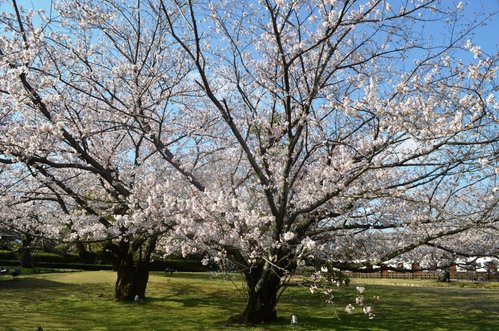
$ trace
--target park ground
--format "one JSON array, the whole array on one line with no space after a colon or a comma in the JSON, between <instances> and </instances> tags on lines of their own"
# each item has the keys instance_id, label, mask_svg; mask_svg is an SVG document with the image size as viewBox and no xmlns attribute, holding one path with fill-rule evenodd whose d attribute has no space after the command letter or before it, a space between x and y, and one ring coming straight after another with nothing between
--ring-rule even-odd
<instances>
[{"instance_id":1,"label":"park ground","mask_svg":"<svg viewBox=\"0 0 499 331\"><path fill-rule=\"evenodd\" d=\"M139 304L114 301L112 291L116 273L107 271L26 274L15 280L5 277L0 278L0 330L33 330L40 325L45 331L56 330L368 330L499 330L499 283L456 283L446 284L420 280L387 280L371 279L353 280L351 286L337 289L335 307L325 303L320 296L311 294L305 287L293 286L285 291L278 307L279 320L273 324L251 328L240 326L227 326L225 320L242 309L243 297L241 293L242 284L236 276L229 279L221 274L197 273L176 273L171 276L155 273L151 275L145 302ZM370 321L357 307L351 315L346 314L343 309L348 303L352 303L356 295L355 286L365 284L366 289L365 296L368 301L374 296L380 296L380 300L374 304L376 317ZM291 314L297 314L300 324L292 327L289 322Z\"/></svg>"}]
</instances>

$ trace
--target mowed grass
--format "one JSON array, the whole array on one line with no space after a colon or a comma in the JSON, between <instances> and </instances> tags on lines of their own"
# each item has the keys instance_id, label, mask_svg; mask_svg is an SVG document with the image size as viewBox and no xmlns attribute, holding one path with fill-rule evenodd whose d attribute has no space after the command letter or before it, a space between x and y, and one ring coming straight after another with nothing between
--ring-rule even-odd
<instances>
[{"instance_id":1,"label":"mowed grass","mask_svg":"<svg viewBox=\"0 0 499 331\"><path fill-rule=\"evenodd\" d=\"M108 271L24 275L17 281L4 276L0 281L0 330L32 330L41 325L45 331L56 330L280 330L484 330L499 330L499 288L488 285L489 288L464 288L454 285L447 287L434 287L435 283L427 281L410 281L384 280L366 286L366 298L380 295L380 301L375 304L376 318L369 321L358 308L353 315L347 315L343 310L346 304L353 302L356 294L355 285L373 280L355 280L352 287L338 289L336 295L336 311L340 319L336 318L333 307L324 303L322 298L311 294L307 289L295 286L285 290L278 308L279 320L273 324L251 328L240 326L227 326L225 322L229 316L240 312L243 307L243 298L231 281L211 277L207 274L177 273L172 276L152 274L150 278L147 301L140 304L115 302L112 293L116 274ZM289 326L289 316L294 313L298 315L300 325L293 327ZM236 281L237 286L241 287L241 283Z\"/></svg>"}]
</instances>

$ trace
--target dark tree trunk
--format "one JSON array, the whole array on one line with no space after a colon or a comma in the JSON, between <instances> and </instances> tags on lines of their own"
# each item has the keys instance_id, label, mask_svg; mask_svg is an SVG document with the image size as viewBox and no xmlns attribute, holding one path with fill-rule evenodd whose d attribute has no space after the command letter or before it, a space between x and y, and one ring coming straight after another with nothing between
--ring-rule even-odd
<instances>
[{"instance_id":1,"label":"dark tree trunk","mask_svg":"<svg viewBox=\"0 0 499 331\"><path fill-rule=\"evenodd\" d=\"M108 244L107 248L113 252L113 265L117 273L117 279L115 285L115 299L119 300L132 301L137 295L140 300L144 300L149 276L149 264L151 255L155 247L156 242L156 238L151 238L146 240L142 239L138 239L131 243L122 241L118 244ZM144 251L141 247L145 246Z\"/></svg>"},{"instance_id":2,"label":"dark tree trunk","mask_svg":"<svg viewBox=\"0 0 499 331\"><path fill-rule=\"evenodd\" d=\"M297 267L292 251L282 248L276 252L276 260L279 261L279 265L275 265L267 261L262 260L259 264L254 264L242 271L245 278L247 290L247 299L243 312L229 319L229 323L245 324L250 325L257 325L277 320L277 311L276 309L280 295L285 287L285 279L295 271ZM238 250L227 250L228 253L237 265L245 265L247 260L242 256Z\"/></svg>"},{"instance_id":3,"label":"dark tree trunk","mask_svg":"<svg viewBox=\"0 0 499 331\"><path fill-rule=\"evenodd\" d=\"M33 258L31 245L33 241L32 237L26 235L23 239L22 242L22 246L19 251L19 258L21 266L25 268L32 268L33 266Z\"/></svg>"},{"instance_id":4,"label":"dark tree trunk","mask_svg":"<svg viewBox=\"0 0 499 331\"><path fill-rule=\"evenodd\" d=\"M88 264L92 264L95 262L96 258L96 254L92 252L87 250L84 244L80 242L77 242L76 245L80 259L83 263Z\"/></svg>"},{"instance_id":5,"label":"dark tree trunk","mask_svg":"<svg viewBox=\"0 0 499 331\"><path fill-rule=\"evenodd\" d=\"M148 263L141 262L137 263L134 263L133 256L121 261L117 268L117 280L115 284L115 298L118 300L133 300L137 294L142 301L145 297L146 288L149 276Z\"/></svg>"},{"instance_id":6,"label":"dark tree trunk","mask_svg":"<svg viewBox=\"0 0 499 331\"><path fill-rule=\"evenodd\" d=\"M229 322L254 325L274 321L278 318L276 308L279 291L281 287L281 277L280 273L270 269L269 265L262 264L258 266L254 266L244 272L247 288L247 299L245 307L242 313L231 318Z\"/></svg>"},{"instance_id":7,"label":"dark tree trunk","mask_svg":"<svg viewBox=\"0 0 499 331\"><path fill-rule=\"evenodd\" d=\"M22 267L27 268L33 268L33 256L30 250L26 249L22 249L21 252L21 259L20 263Z\"/></svg>"}]
</instances>

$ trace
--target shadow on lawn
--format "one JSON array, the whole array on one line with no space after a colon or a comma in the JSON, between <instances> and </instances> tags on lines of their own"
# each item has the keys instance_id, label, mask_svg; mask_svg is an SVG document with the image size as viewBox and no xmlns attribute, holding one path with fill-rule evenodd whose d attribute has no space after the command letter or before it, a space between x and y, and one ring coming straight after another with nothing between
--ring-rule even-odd
<instances>
[{"instance_id":1,"label":"shadow on lawn","mask_svg":"<svg viewBox=\"0 0 499 331\"><path fill-rule=\"evenodd\" d=\"M62 283L44 279L28 277L22 277L18 279L9 279L0 281L0 288L3 289L44 289L50 287L50 288L57 287L61 288L64 287L70 287L69 284Z\"/></svg>"},{"instance_id":2,"label":"shadow on lawn","mask_svg":"<svg viewBox=\"0 0 499 331\"><path fill-rule=\"evenodd\" d=\"M170 293L167 295L156 297L148 297L146 301L151 303L168 302L174 302L179 304L184 307L191 307L206 306L224 309L236 308L240 305L236 305L237 298L235 297L236 291L224 290L213 292L206 292L201 290L197 291L189 284L183 284L181 285L177 284L170 288Z\"/></svg>"}]
</instances>

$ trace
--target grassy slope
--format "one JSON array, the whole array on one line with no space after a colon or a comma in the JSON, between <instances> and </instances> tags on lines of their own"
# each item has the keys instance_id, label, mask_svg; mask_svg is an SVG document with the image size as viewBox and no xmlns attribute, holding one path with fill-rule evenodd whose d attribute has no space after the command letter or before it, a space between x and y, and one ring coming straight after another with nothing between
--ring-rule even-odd
<instances>
[{"instance_id":1,"label":"grassy slope","mask_svg":"<svg viewBox=\"0 0 499 331\"><path fill-rule=\"evenodd\" d=\"M148 291L149 298L146 303L140 304L113 302L112 291L115 275L111 272L100 271L31 275L27 275L16 281L4 277L0 282L0 330L31 330L40 325L46 330L213 330L228 329L223 322L229 315L239 312L242 307L242 297L231 282L220 279L210 279L207 274L188 274L178 273L171 277L155 274L151 276ZM411 281L412 286L367 285L367 296L380 295L382 300L376 304L376 319L368 320L356 308L356 314L346 315L341 309L355 297L355 286L338 290L337 296L339 320L334 317L332 307L322 303L320 298L312 295L305 289L294 287L285 292L278 310L280 320L273 325L251 329L256 330L309 329L314 330L499 330L499 288L464 288L454 287L442 288L417 286L431 283ZM291 313L297 313L301 326L292 328L288 324ZM411 285L403 282L394 282L398 285ZM232 327L232 331L243 327Z\"/></svg>"}]
</instances>

